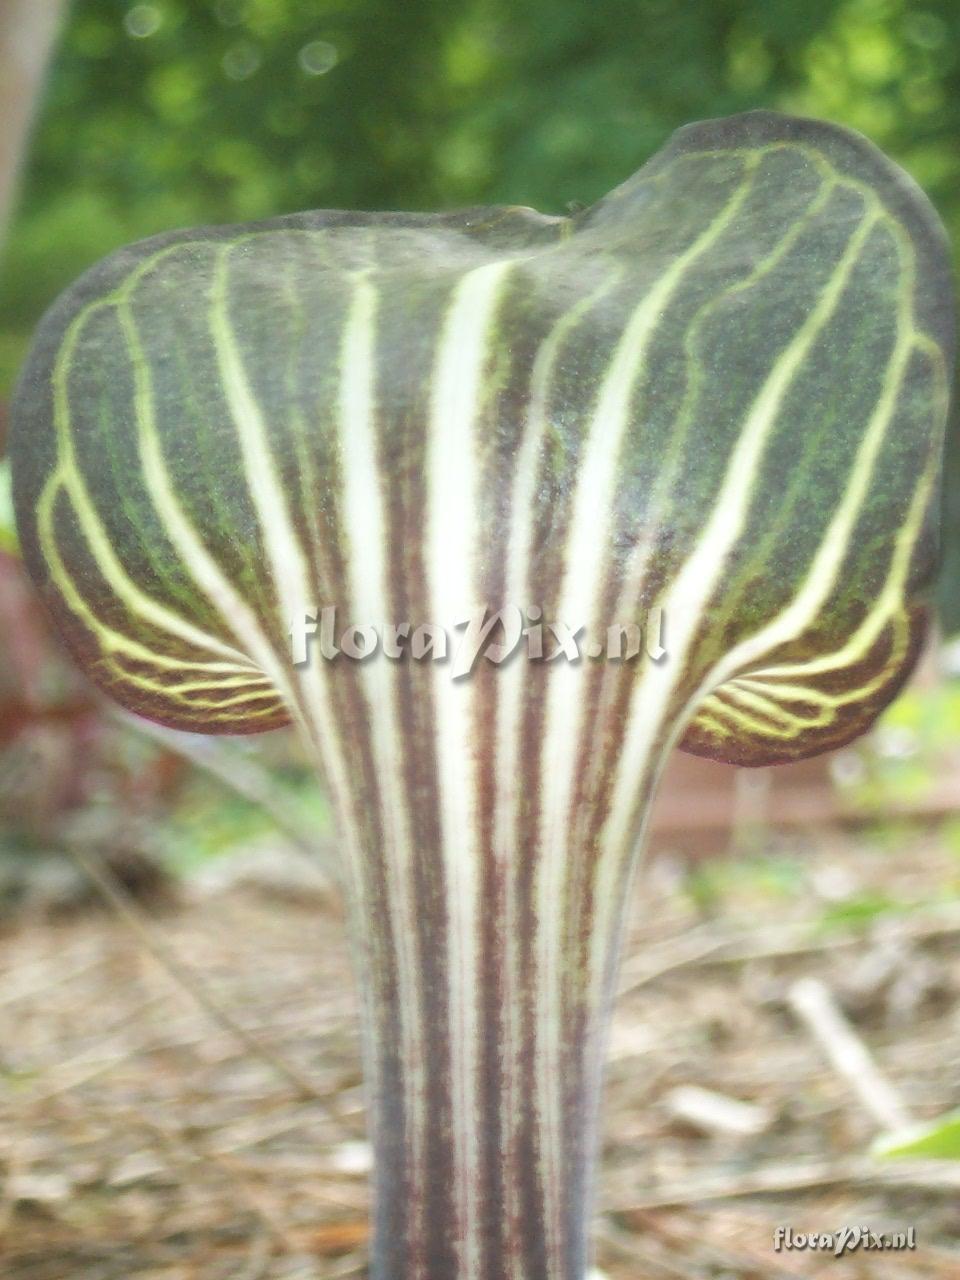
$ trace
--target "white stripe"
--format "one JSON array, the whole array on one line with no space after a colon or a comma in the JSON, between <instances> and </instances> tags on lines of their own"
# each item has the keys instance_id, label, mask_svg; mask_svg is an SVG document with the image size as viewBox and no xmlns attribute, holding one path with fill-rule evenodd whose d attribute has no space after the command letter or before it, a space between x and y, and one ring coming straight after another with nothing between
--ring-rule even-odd
<instances>
[{"instance_id":1,"label":"white stripe","mask_svg":"<svg viewBox=\"0 0 960 1280\"><path fill-rule=\"evenodd\" d=\"M477 1065L480 1050L478 1021L479 865L475 785L476 761L473 737L473 681L469 678L454 683L445 664L438 664L436 676L437 746L448 928L453 1134L458 1183L455 1197L462 1213L456 1229L462 1280L479 1280L482 1254L478 1215L478 1158L481 1120ZM447 315L437 354L429 426L427 562L435 622L450 630L477 608L475 568L483 543L477 520L477 472L475 432L481 385L490 332L503 282L513 263L496 262L471 271L458 285Z\"/></svg>"},{"instance_id":2,"label":"white stripe","mask_svg":"<svg viewBox=\"0 0 960 1280\"><path fill-rule=\"evenodd\" d=\"M413 842L402 774L404 739L400 719L397 682L405 670L380 654L361 666L379 790L389 909L396 957L399 994L409 1166L418 1180L424 1172L423 1139L427 1122L421 1008L415 936L417 912L412 879ZM373 286L362 277L357 284L344 336L340 390L341 458L351 603L357 621L378 627L390 618L390 567L386 552L388 533L384 507L384 484L378 464L375 430L375 331L377 299ZM419 1181L410 1190L415 1209L424 1207ZM413 1239L422 1238L422 1223L416 1219L409 1225ZM423 1273L421 1260L410 1280Z\"/></svg>"},{"instance_id":3,"label":"white stripe","mask_svg":"<svg viewBox=\"0 0 960 1280\"><path fill-rule=\"evenodd\" d=\"M229 246L220 253L211 294L210 327L225 400L235 427L240 445L246 482L254 504L282 617L291 620L315 603L311 598L311 577L303 551L294 529L261 409L250 387L230 321L228 296Z\"/></svg>"}]
</instances>

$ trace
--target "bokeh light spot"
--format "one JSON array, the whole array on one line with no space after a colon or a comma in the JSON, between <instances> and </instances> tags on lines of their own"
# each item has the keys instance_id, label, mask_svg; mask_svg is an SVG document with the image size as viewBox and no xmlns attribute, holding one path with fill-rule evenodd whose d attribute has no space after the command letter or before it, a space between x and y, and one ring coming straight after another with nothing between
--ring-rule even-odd
<instances>
[{"instance_id":1,"label":"bokeh light spot","mask_svg":"<svg viewBox=\"0 0 960 1280\"><path fill-rule=\"evenodd\" d=\"M923 49L932 50L941 48L947 43L949 32L946 22L939 14L923 11L918 11L904 15L903 28L904 35L909 42Z\"/></svg>"},{"instance_id":2,"label":"bokeh light spot","mask_svg":"<svg viewBox=\"0 0 960 1280\"><path fill-rule=\"evenodd\" d=\"M262 63L262 53L257 46L248 41L241 41L230 47L224 55L222 62L223 70L228 79L239 81L249 79L258 71Z\"/></svg>"},{"instance_id":3,"label":"bokeh light spot","mask_svg":"<svg viewBox=\"0 0 960 1280\"><path fill-rule=\"evenodd\" d=\"M316 40L307 44L301 49L298 57L299 65L305 74L313 76L324 75L334 68L340 58L336 46L325 40Z\"/></svg>"},{"instance_id":4,"label":"bokeh light spot","mask_svg":"<svg viewBox=\"0 0 960 1280\"><path fill-rule=\"evenodd\" d=\"M132 38L143 39L151 37L161 28L163 16L159 8L152 4L141 3L133 6L126 14L124 20L124 26L127 32Z\"/></svg>"}]
</instances>

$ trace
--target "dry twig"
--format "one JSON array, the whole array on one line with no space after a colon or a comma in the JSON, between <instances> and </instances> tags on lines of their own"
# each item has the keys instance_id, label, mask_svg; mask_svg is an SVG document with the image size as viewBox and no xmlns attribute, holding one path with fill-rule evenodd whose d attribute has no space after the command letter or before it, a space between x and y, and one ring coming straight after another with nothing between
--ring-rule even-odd
<instances>
[{"instance_id":1,"label":"dry twig","mask_svg":"<svg viewBox=\"0 0 960 1280\"><path fill-rule=\"evenodd\" d=\"M908 1127L913 1120L896 1091L879 1070L868 1049L845 1017L827 986L817 979L807 977L791 985L788 996L790 1006L813 1036L838 1074L847 1082L863 1106L882 1130L892 1132Z\"/></svg>"}]
</instances>

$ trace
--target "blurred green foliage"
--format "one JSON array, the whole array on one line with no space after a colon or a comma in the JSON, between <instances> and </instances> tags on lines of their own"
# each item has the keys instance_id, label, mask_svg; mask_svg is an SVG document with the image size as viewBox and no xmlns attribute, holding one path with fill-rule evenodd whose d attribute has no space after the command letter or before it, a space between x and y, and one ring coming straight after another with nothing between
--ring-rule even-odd
<instances>
[{"instance_id":1,"label":"blurred green foliage","mask_svg":"<svg viewBox=\"0 0 960 1280\"><path fill-rule=\"evenodd\" d=\"M956 681L908 689L888 708L874 730L835 757L831 769L848 803L865 815L876 813L908 812L913 808L943 809L945 801L936 794L944 789L944 779L955 778L960 758L960 684Z\"/></svg>"},{"instance_id":2,"label":"blurred green foliage","mask_svg":"<svg viewBox=\"0 0 960 1280\"><path fill-rule=\"evenodd\" d=\"M929 1124L917 1126L904 1132L884 1135L874 1143L873 1155L880 1158L905 1158L917 1160L927 1160L931 1159L955 1161L960 1160L960 1111L954 1111Z\"/></svg>"},{"instance_id":3,"label":"blurred green foliage","mask_svg":"<svg viewBox=\"0 0 960 1280\"><path fill-rule=\"evenodd\" d=\"M84 0L75 3L49 86L4 278L4 320L28 322L79 268L121 242L176 225L252 219L303 207L430 208L490 201L529 203L556 212L572 201L589 202L632 172L683 122L763 105L835 118L861 129L913 170L960 237L960 7L952 0L915 5L895 0L699 0L679 5L670 0L529 0L522 6L502 0L287 0Z\"/></svg>"},{"instance_id":4,"label":"blurred green foliage","mask_svg":"<svg viewBox=\"0 0 960 1280\"><path fill-rule=\"evenodd\" d=\"M268 812L253 799L213 783L208 775L195 770L168 813L162 828L157 834L157 842L163 853L165 864L180 873L190 873L213 860L246 849L253 850L261 839L276 842L277 824ZM277 749L278 760L270 762L270 776L277 800L300 826L316 833L318 848L333 830L333 819L326 796L317 786L314 770L287 752ZM240 754L263 755L259 746L242 743L235 747Z\"/></svg>"},{"instance_id":5,"label":"blurred green foliage","mask_svg":"<svg viewBox=\"0 0 960 1280\"><path fill-rule=\"evenodd\" d=\"M954 0L686 0L525 0L460 0L154 0L75 0L52 74L0 283L0 392L14 375L30 329L44 307L79 271L117 245L173 226L254 219L308 207L435 208L486 202L515 202L560 212L571 202L588 203L634 171L679 124L765 105L833 119L861 129L904 164L935 199L957 246L960 237L960 5ZM960 584L960 455L958 448L949 493L957 537L949 539L947 580ZM960 627L960 586L946 595L950 628Z\"/></svg>"},{"instance_id":6,"label":"blurred green foliage","mask_svg":"<svg viewBox=\"0 0 960 1280\"><path fill-rule=\"evenodd\" d=\"M19 554L19 546L15 528L12 495L11 477L9 467L5 462L0 462L0 552Z\"/></svg>"}]
</instances>

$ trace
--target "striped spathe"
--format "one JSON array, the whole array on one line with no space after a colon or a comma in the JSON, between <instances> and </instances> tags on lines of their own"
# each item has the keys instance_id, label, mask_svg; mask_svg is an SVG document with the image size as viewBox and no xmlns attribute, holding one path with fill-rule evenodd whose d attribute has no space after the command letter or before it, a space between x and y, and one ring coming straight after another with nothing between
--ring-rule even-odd
<instances>
[{"instance_id":1,"label":"striped spathe","mask_svg":"<svg viewBox=\"0 0 960 1280\"><path fill-rule=\"evenodd\" d=\"M295 722L331 792L339 821L363 1015L376 1158L374 1274L379 1280L582 1280L602 1050L626 897L655 783L672 746L750 765L789 760L838 746L865 730L901 685L922 641L936 547L937 490L953 353L953 303L943 233L920 192L867 142L834 126L758 113L683 129L638 174L593 207L566 219L511 207L438 215L308 213L250 226L183 231L121 251L86 275L45 318L16 395L13 436L15 498L26 561L70 649L92 678L131 710L182 729L243 734ZM661 609L666 655L625 661L512 658L455 681L448 663L385 657L292 662L288 629L297 612L334 605L345 624L431 623L451 634L477 609L532 608L593 638Z\"/></svg>"}]
</instances>

